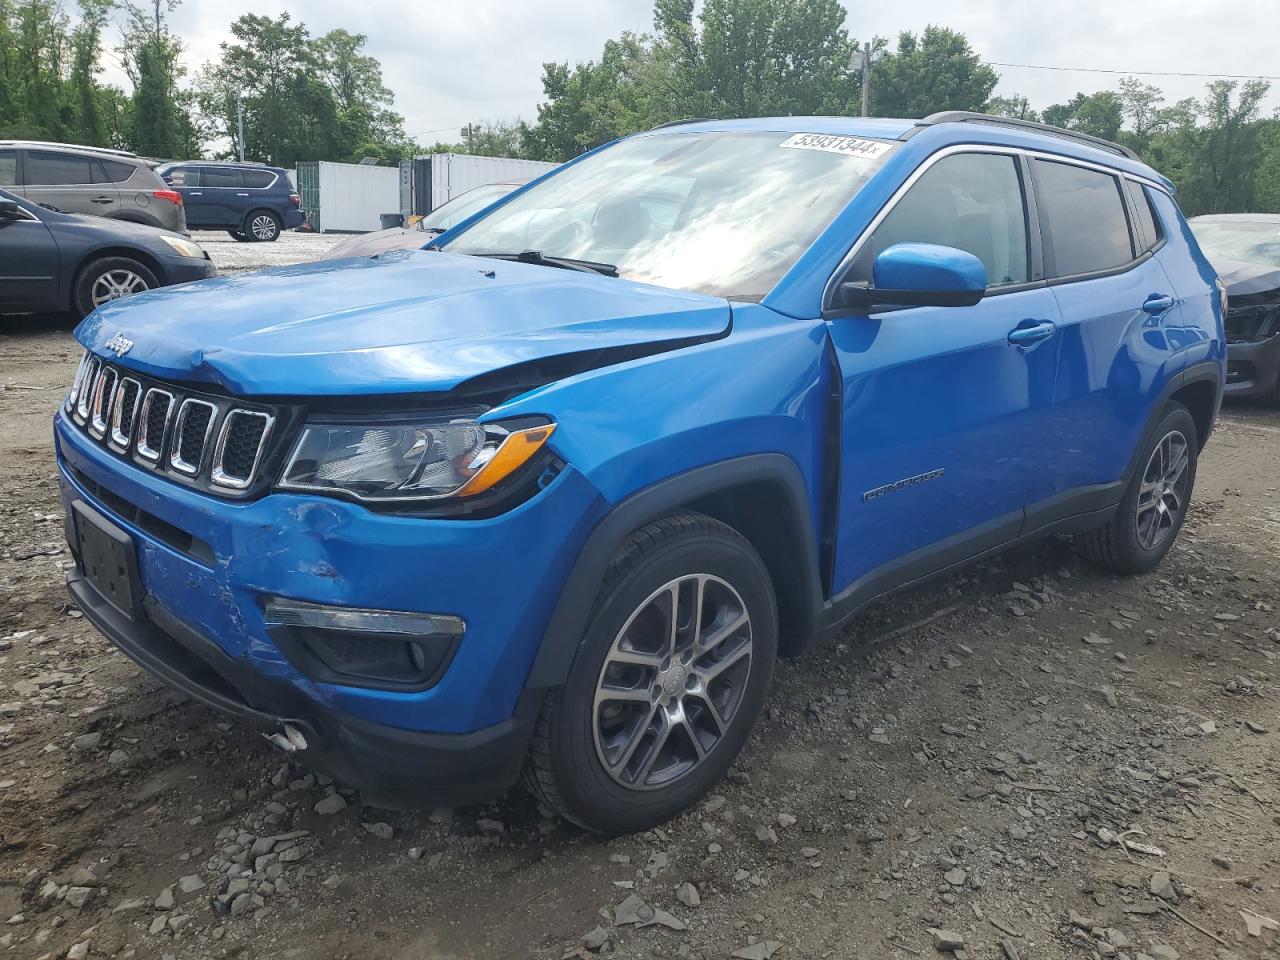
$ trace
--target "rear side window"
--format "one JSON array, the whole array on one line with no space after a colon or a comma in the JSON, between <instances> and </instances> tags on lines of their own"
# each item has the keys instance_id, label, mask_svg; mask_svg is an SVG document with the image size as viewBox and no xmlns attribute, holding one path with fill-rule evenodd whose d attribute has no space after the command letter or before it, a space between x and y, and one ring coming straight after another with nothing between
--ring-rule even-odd
<instances>
[{"instance_id":1,"label":"rear side window","mask_svg":"<svg viewBox=\"0 0 1280 960\"><path fill-rule=\"evenodd\" d=\"M176 167L164 172L163 177L171 186L200 186L202 182L199 168L189 167Z\"/></svg>"},{"instance_id":2,"label":"rear side window","mask_svg":"<svg viewBox=\"0 0 1280 960\"><path fill-rule=\"evenodd\" d=\"M905 242L932 243L962 249L980 258L986 269L988 286L995 287L1026 282L1029 278L1027 232L1023 193L1014 158L1005 155L964 153L942 159L927 169L886 216L860 251L851 271L852 280L871 281L874 257L892 245Z\"/></svg>"},{"instance_id":3,"label":"rear side window","mask_svg":"<svg viewBox=\"0 0 1280 960\"><path fill-rule=\"evenodd\" d=\"M1046 263L1052 276L1061 277L1092 273L1122 266L1135 258L1127 218L1117 177L1105 173L1055 161L1033 160Z\"/></svg>"},{"instance_id":4,"label":"rear side window","mask_svg":"<svg viewBox=\"0 0 1280 960\"><path fill-rule=\"evenodd\" d=\"M266 171L243 171L242 174L245 186L251 188L265 188L271 186L276 178L274 174Z\"/></svg>"},{"instance_id":5,"label":"rear side window","mask_svg":"<svg viewBox=\"0 0 1280 960\"><path fill-rule=\"evenodd\" d=\"M1139 183L1126 179L1125 186L1129 194L1136 219L1136 238L1143 253L1157 246L1163 237L1146 189Z\"/></svg>"},{"instance_id":6,"label":"rear side window","mask_svg":"<svg viewBox=\"0 0 1280 960\"><path fill-rule=\"evenodd\" d=\"M81 155L38 151L28 151L26 159L25 174L24 179L27 186L85 185L94 183L96 162L93 158ZM101 176L99 172L97 182L101 182Z\"/></svg>"},{"instance_id":7,"label":"rear side window","mask_svg":"<svg viewBox=\"0 0 1280 960\"><path fill-rule=\"evenodd\" d=\"M201 168L201 185L205 187L243 187L241 176L239 171L211 167Z\"/></svg>"},{"instance_id":8,"label":"rear side window","mask_svg":"<svg viewBox=\"0 0 1280 960\"><path fill-rule=\"evenodd\" d=\"M121 183L127 181L133 174L136 168L130 164L106 159L102 159L98 161L102 176L94 182Z\"/></svg>"},{"instance_id":9,"label":"rear side window","mask_svg":"<svg viewBox=\"0 0 1280 960\"><path fill-rule=\"evenodd\" d=\"M0 149L0 187L17 186L17 151L10 149Z\"/></svg>"}]
</instances>

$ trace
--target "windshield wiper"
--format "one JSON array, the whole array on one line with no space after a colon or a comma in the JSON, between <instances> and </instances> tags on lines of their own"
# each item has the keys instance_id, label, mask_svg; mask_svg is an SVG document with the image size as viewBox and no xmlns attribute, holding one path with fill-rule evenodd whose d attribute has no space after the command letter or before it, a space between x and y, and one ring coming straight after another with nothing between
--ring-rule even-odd
<instances>
[{"instance_id":1,"label":"windshield wiper","mask_svg":"<svg viewBox=\"0 0 1280 960\"><path fill-rule=\"evenodd\" d=\"M507 260L538 265L598 274L611 277L618 277L617 267L612 264L568 258L544 256L541 251L529 249L518 253L496 252L482 253L473 255L482 257Z\"/></svg>"},{"instance_id":2,"label":"windshield wiper","mask_svg":"<svg viewBox=\"0 0 1280 960\"><path fill-rule=\"evenodd\" d=\"M445 232L445 228L435 227L422 228L422 232L433 236L437 236Z\"/></svg>"}]
</instances>

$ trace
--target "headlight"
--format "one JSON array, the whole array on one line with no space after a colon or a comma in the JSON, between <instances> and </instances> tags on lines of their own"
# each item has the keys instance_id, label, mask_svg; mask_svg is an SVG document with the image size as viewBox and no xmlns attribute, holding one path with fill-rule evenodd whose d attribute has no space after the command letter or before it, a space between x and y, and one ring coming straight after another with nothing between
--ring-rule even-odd
<instances>
[{"instance_id":1,"label":"headlight","mask_svg":"<svg viewBox=\"0 0 1280 960\"><path fill-rule=\"evenodd\" d=\"M363 424L307 423L288 461L279 487L286 489L344 493L368 501L430 500L473 496L489 489L527 462L540 449L555 429L555 424L541 424L514 430L465 418Z\"/></svg>"},{"instance_id":2,"label":"headlight","mask_svg":"<svg viewBox=\"0 0 1280 960\"><path fill-rule=\"evenodd\" d=\"M159 237L181 256L204 259L205 251L197 244L182 237L164 234Z\"/></svg>"}]
</instances>

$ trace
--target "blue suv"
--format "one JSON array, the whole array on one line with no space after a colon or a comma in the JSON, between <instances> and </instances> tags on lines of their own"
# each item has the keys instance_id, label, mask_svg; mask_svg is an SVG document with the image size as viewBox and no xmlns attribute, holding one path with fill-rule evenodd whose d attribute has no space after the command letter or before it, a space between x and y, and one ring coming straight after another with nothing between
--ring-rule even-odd
<instances>
[{"instance_id":1,"label":"blue suv","mask_svg":"<svg viewBox=\"0 0 1280 960\"><path fill-rule=\"evenodd\" d=\"M299 198L286 169L253 163L196 161L164 164L157 171L165 182L181 194L189 228L195 230L224 230L237 240L253 242L276 241L282 230L298 228L304 221Z\"/></svg>"},{"instance_id":2,"label":"blue suv","mask_svg":"<svg viewBox=\"0 0 1280 960\"><path fill-rule=\"evenodd\" d=\"M104 305L76 329L87 352L54 426L74 569L68 587L85 616L140 664L200 701L243 718L290 755L390 806L487 800L523 779L548 806L595 831L622 832L653 826L692 804L727 773L763 707L776 657L798 655L874 599L1036 535L1070 532L1093 563L1125 575L1153 570L1170 548L1185 518L1199 455L1215 422L1224 376L1223 294L1174 202L1171 184L1123 148L1065 131L966 113L918 120L794 118L675 123L584 154L415 249L220 278Z\"/></svg>"}]
</instances>

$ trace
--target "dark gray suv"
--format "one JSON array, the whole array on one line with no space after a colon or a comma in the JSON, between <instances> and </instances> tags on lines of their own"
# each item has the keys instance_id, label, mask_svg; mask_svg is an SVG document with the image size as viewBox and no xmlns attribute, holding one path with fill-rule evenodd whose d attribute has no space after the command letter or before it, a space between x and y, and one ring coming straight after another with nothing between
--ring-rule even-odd
<instances>
[{"instance_id":1,"label":"dark gray suv","mask_svg":"<svg viewBox=\"0 0 1280 960\"><path fill-rule=\"evenodd\" d=\"M161 179L149 161L124 151L46 142L0 140L0 187L36 203L50 206L63 212L93 215L139 223L184 233L187 229L182 197Z\"/></svg>"}]
</instances>

